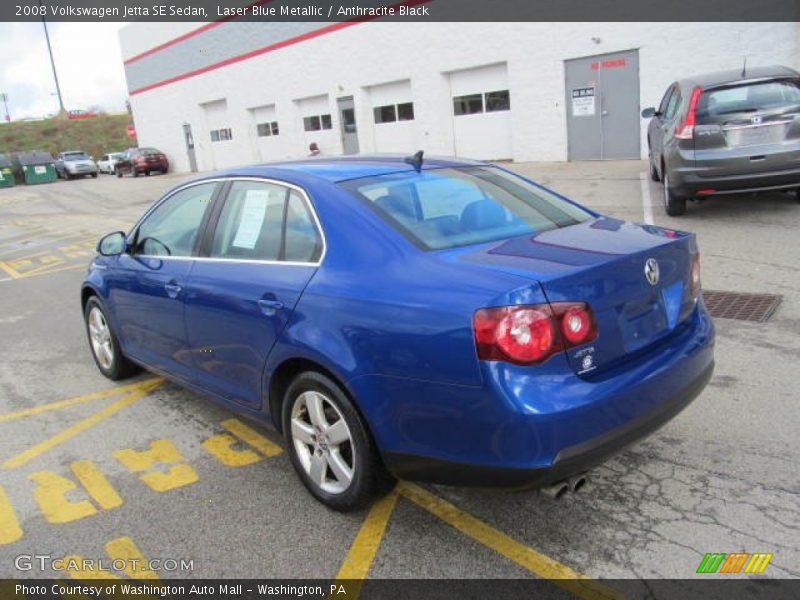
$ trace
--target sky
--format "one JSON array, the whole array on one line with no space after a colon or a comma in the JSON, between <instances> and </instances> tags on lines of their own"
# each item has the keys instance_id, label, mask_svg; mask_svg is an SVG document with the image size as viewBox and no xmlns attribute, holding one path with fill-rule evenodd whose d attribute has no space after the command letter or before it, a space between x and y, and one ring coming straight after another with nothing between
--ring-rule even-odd
<instances>
[{"instance_id":1,"label":"sky","mask_svg":"<svg viewBox=\"0 0 800 600\"><path fill-rule=\"evenodd\" d=\"M98 108L108 111L124 110L127 92L118 35L123 23L47 23L64 103L66 110ZM0 93L8 94L8 108L12 119L43 117L58 111L58 100L55 94L56 89L48 56L42 22L25 23L0 23ZM0 121L5 119L5 109L0 102Z\"/></svg>"}]
</instances>

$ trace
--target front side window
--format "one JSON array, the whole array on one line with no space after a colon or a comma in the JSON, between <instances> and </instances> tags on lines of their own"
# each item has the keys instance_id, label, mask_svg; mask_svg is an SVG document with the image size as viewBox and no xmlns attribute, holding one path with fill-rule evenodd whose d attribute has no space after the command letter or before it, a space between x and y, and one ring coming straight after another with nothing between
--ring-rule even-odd
<instances>
[{"instance_id":1,"label":"front side window","mask_svg":"<svg viewBox=\"0 0 800 600\"><path fill-rule=\"evenodd\" d=\"M592 218L592 214L514 175L493 167L469 167L456 169L430 169L412 173L406 172L352 180L338 184L353 193L377 213L384 221L424 250L435 250L504 239L569 226Z\"/></svg>"},{"instance_id":2,"label":"front side window","mask_svg":"<svg viewBox=\"0 0 800 600\"><path fill-rule=\"evenodd\" d=\"M145 219L138 228L135 238L134 255L185 257L191 256L199 234L199 229L210 206L215 187L213 183L191 186L177 192L158 205Z\"/></svg>"},{"instance_id":3,"label":"front side window","mask_svg":"<svg viewBox=\"0 0 800 600\"><path fill-rule=\"evenodd\" d=\"M210 257L245 260L310 262L319 258L321 251L321 239L303 198L299 193L289 188L276 184L252 181L236 181L232 185L221 214L214 236Z\"/></svg>"}]
</instances>

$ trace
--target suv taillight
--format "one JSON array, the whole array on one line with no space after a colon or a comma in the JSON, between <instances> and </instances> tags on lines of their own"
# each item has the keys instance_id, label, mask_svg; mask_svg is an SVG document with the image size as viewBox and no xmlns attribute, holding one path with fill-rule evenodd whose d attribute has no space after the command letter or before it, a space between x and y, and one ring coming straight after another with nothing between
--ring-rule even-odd
<instances>
[{"instance_id":1,"label":"suv taillight","mask_svg":"<svg viewBox=\"0 0 800 600\"><path fill-rule=\"evenodd\" d=\"M696 297L700 294L701 288L700 265L700 257L699 252L693 256L690 277L690 285L692 296Z\"/></svg>"},{"instance_id":2,"label":"suv taillight","mask_svg":"<svg viewBox=\"0 0 800 600\"><path fill-rule=\"evenodd\" d=\"M680 122L675 130L675 138L685 140L693 139L694 135L694 128L696 124L696 115L698 103L703 91L701 87L698 86L693 89L689 102L687 112L683 120Z\"/></svg>"},{"instance_id":3,"label":"suv taillight","mask_svg":"<svg viewBox=\"0 0 800 600\"><path fill-rule=\"evenodd\" d=\"M473 327L478 357L483 360L505 361L517 364L534 364L543 362L553 354L564 349L587 343L595 339L598 333L596 323L590 307L584 302L562 302L552 304L520 305L479 309L473 316Z\"/></svg>"}]
</instances>

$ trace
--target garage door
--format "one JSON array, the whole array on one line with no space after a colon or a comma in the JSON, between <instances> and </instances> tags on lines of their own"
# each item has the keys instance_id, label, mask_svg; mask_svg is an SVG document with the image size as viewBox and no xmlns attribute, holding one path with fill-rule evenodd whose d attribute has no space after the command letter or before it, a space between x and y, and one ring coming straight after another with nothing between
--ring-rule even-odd
<instances>
[{"instance_id":1,"label":"garage door","mask_svg":"<svg viewBox=\"0 0 800 600\"><path fill-rule=\"evenodd\" d=\"M481 159L507 159L512 157L511 126L511 103L506 63L493 65L453 72L449 74L452 102L455 155L462 157Z\"/></svg>"},{"instance_id":2,"label":"garage door","mask_svg":"<svg viewBox=\"0 0 800 600\"><path fill-rule=\"evenodd\" d=\"M303 133L304 147L300 150L307 154L310 143L316 143L322 154L341 154L341 138L333 127L333 117L328 95L326 94L297 100L297 104L301 118L301 125Z\"/></svg>"},{"instance_id":3,"label":"garage door","mask_svg":"<svg viewBox=\"0 0 800 600\"><path fill-rule=\"evenodd\" d=\"M373 114L375 152L399 152L412 154L417 150L416 143L416 127L410 80L401 81L372 86L367 89Z\"/></svg>"},{"instance_id":4,"label":"garage door","mask_svg":"<svg viewBox=\"0 0 800 600\"><path fill-rule=\"evenodd\" d=\"M233 137L233 132L229 121L226 98L205 103L200 105L203 110L206 124L206 134L199 144L202 151L203 161L202 170L212 170L232 166L227 161L231 155L230 148Z\"/></svg>"},{"instance_id":5,"label":"garage door","mask_svg":"<svg viewBox=\"0 0 800 600\"><path fill-rule=\"evenodd\" d=\"M251 120L250 137L255 140L255 159L261 161L267 161L282 158L286 156L282 143L280 124L277 117L276 108L273 104L250 108Z\"/></svg>"}]
</instances>

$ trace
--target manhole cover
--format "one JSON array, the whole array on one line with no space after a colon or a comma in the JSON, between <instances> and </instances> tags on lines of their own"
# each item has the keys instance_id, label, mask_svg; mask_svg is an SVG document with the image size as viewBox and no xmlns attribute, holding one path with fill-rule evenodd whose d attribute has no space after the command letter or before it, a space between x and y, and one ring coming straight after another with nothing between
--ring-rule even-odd
<instances>
[{"instance_id":1,"label":"manhole cover","mask_svg":"<svg viewBox=\"0 0 800 600\"><path fill-rule=\"evenodd\" d=\"M765 322L770 318L782 299L782 295L766 294L743 293L708 290L703 290L702 294L705 304L713 318L732 319L759 322Z\"/></svg>"}]
</instances>

